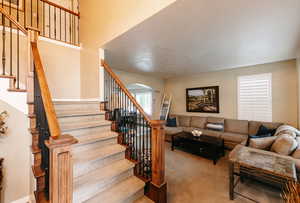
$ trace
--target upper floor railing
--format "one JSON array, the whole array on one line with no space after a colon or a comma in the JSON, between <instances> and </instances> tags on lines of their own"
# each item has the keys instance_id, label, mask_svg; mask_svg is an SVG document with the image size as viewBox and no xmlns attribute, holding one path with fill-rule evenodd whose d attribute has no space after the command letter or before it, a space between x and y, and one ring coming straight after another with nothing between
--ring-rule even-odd
<instances>
[{"instance_id":1,"label":"upper floor railing","mask_svg":"<svg viewBox=\"0 0 300 203\"><path fill-rule=\"evenodd\" d=\"M25 28L31 28L35 29L39 31L41 36L51 39L74 45L79 46L80 42L80 33L79 35L80 24L79 1L64 1L70 3L67 5L60 5L49 0L0 0L0 8L5 11L12 16L14 21L18 22L20 24ZM0 21L1 24L5 26L9 26L7 25Z\"/></svg>"}]
</instances>

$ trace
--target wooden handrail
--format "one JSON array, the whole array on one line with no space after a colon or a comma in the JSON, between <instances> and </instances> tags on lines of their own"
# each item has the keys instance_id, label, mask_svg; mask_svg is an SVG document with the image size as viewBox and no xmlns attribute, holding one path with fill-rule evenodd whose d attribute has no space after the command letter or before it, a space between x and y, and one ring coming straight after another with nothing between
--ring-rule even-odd
<instances>
[{"instance_id":1,"label":"wooden handrail","mask_svg":"<svg viewBox=\"0 0 300 203\"><path fill-rule=\"evenodd\" d=\"M50 1L46 0L41 0L41 1L46 3L50 5L63 10L67 12L76 16L80 17L80 13L77 13L64 7Z\"/></svg>"},{"instance_id":2,"label":"wooden handrail","mask_svg":"<svg viewBox=\"0 0 300 203\"><path fill-rule=\"evenodd\" d=\"M61 135L61 132L59 124L57 118L54 106L52 102L52 100L49 88L47 82L43 67L40 56L37 46L37 42L31 42L32 53L33 55L33 59L35 67L35 71L37 75L38 81L40 86L42 99L48 123L51 136L51 138L56 139Z\"/></svg>"},{"instance_id":3,"label":"wooden handrail","mask_svg":"<svg viewBox=\"0 0 300 203\"><path fill-rule=\"evenodd\" d=\"M152 122L148 115L145 113L143 109L140 105L128 90L119 78L112 70L107 63L103 60L101 60L101 63L104 68L116 82L122 90L128 97L131 101L136 107L139 111L144 117L146 121L150 123L150 126Z\"/></svg>"},{"instance_id":4,"label":"wooden handrail","mask_svg":"<svg viewBox=\"0 0 300 203\"><path fill-rule=\"evenodd\" d=\"M21 30L26 36L28 32L27 31L24 27L9 14L5 9L0 7L0 13L1 13L7 18L20 30Z\"/></svg>"}]
</instances>

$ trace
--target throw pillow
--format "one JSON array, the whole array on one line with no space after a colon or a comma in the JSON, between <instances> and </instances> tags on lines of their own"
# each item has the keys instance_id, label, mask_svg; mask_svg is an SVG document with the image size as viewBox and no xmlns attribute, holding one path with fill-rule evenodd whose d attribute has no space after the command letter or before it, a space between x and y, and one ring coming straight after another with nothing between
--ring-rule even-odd
<instances>
[{"instance_id":1,"label":"throw pillow","mask_svg":"<svg viewBox=\"0 0 300 203\"><path fill-rule=\"evenodd\" d=\"M289 125L282 125L278 127L276 131L276 135L277 134L282 131L286 130L290 130L296 134L298 136L300 136L300 131L297 129Z\"/></svg>"},{"instance_id":2,"label":"throw pillow","mask_svg":"<svg viewBox=\"0 0 300 203\"><path fill-rule=\"evenodd\" d=\"M270 133L272 137L276 132L276 129L270 129L266 127L263 125L261 125L258 130L256 136L258 136L265 135Z\"/></svg>"},{"instance_id":3,"label":"throw pillow","mask_svg":"<svg viewBox=\"0 0 300 203\"><path fill-rule=\"evenodd\" d=\"M296 140L294 138L287 134L285 134L278 137L277 138L273 144L271 148L271 151L275 152L282 155L289 155L297 148L298 144Z\"/></svg>"},{"instance_id":4,"label":"throw pillow","mask_svg":"<svg viewBox=\"0 0 300 203\"><path fill-rule=\"evenodd\" d=\"M210 130L217 131L223 131L224 129L224 125L219 123L207 123L206 128Z\"/></svg>"},{"instance_id":5,"label":"throw pillow","mask_svg":"<svg viewBox=\"0 0 300 203\"><path fill-rule=\"evenodd\" d=\"M275 136L280 136L285 134L289 135L294 138L296 138L296 133L294 131L287 129L285 130L281 130L280 132L276 132Z\"/></svg>"},{"instance_id":6,"label":"throw pillow","mask_svg":"<svg viewBox=\"0 0 300 203\"><path fill-rule=\"evenodd\" d=\"M172 118L169 118L168 117L166 126L171 127L177 127L177 124L176 117Z\"/></svg>"},{"instance_id":7,"label":"throw pillow","mask_svg":"<svg viewBox=\"0 0 300 203\"><path fill-rule=\"evenodd\" d=\"M249 143L249 147L250 147L263 150L269 150L272 145L276 139L278 137L273 136L269 136L269 137L258 138L254 138L250 139Z\"/></svg>"}]
</instances>

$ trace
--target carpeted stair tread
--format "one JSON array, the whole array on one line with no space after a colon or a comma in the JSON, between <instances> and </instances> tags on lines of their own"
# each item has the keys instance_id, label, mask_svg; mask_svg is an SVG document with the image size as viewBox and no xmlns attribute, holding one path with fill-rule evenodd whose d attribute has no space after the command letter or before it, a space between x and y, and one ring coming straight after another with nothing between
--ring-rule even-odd
<instances>
[{"instance_id":1,"label":"carpeted stair tread","mask_svg":"<svg viewBox=\"0 0 300 203\"><path fill-rule=\"evenodd\" d=\"M110 126L112 122L104 120L100 120L98 121L82 122L78 123L74 122L75 123L65 123L61 124L61 128L63 132L74 130L81 129L97 127L104 126Z\"/></svg>"},{"instance_id":2,"label":"carpeted stair tread","mask_svg":"<svg viewBox=\"0 0 300 203\"><path fill-rule=\"evenodd\" d=\"M75 136L75 137L78 141L79 142L75 145L73 145L73 147L80 146L86 144L88 144L105 140L116 138L118 135L118 133L112 131L106 130L105 130L101 132L96 132L92 134L84 134L79 136Z\"/></svg>"},{"instance_id":3,"label":"carpeted stair tread","mask_svg":"<svg viewBox=\"0 0 300 203\"><path fill-rule=\"evenodd\" d=\"M98 110L100 111L90 110L80 110L74 111L70 110L62 111L61 110L56 112L58 118L71 117L83 116L98 115L104 115L105 113L105 112Z\"/></svg>"},{"instance_id":4,"label":"carpeted stair tread","mask_svg":"<svg viewBox=\"0 0 300 203\"><path fill-rule=\"evenodd\" d=\"M97 203L101 202L110 203L127 203L132 202L141 197L137 196L136 198L136 195L143 191L145 184L143 181L134 176L133 176L129 178L101 192L92 198L84 202L89 203Z\"/></svg>"},{"instance_id":5,"label":"carpeted stair tread","mask_svg":"<svg viewBox=\"0 0 300 203\"><path fill-rule=\"evenodd\" d=\"M78 164L90 161L103 159L110 156L123 152L125 152L126 148L120 145L116 144L112 145L105 146L102 148L96 150L94 149L87 150L82 152L76 153L73 154L74 164Z\"/></svg>"},{"instance_id":6,"label":"carpeted stair tread","mask_svg":"<svg viewBox=\"0 0 300 203\"><path fill-rule=\"evenodd\" d=\"M125 159L114 162L111 164L100 168L85 174L74 179L74 197L75 202L81 202L82 200L86 200L92 197L98 193L104 190L110 186L117 183L126 178L133 175L133 171L134 165L133 163Z\"/></svg>"}]
</instances>

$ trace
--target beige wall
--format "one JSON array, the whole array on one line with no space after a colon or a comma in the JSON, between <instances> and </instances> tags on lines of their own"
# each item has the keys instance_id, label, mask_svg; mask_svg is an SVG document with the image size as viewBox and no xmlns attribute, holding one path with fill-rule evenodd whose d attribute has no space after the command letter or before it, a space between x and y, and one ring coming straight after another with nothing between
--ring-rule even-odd
<instances>
[{"instance_id":1,"label":"beige wall","mask_svg":"<svg viewBox=\"0 0 300 203\"><path fill-rule=\"evenodd\" d=\"M165 83L163 79L158 77L150 76L134 73L127 72L113 69L114 73L115 72L124 84L126 86L130 84L132 84L137 83L146 85L152 88L154 91L153 97L155 101L154 106L152 119L158 119L159 117L160 106L164 91L164 87Z\"/></svg>"},{"instance_id":2,"label":"beige wall","mask_svg":"<svg viewBox=\"0 0 300 203\"><path fill-rule=\"evenodd\" d=\"M99 96L99 86L98 69L99 65L98 54L98 50L104 43L109 41L120 35L144 20L175 1L176 0L128 0L124 1L116 0L80 0L81 23L80 21L81 27L80 34L82 46L83 47L81 55L81 96L84 98L95 98Z\"/></svg>"},{"instance_id":3,"label":"beige wall","mask_svg":"<svg viewBox=\"0 0 300 203\"><path fill-rule=\"evenodd\" d=\"M10 105L0 100L0 112L7 110L9 114L9 118L7 120L8 132L7 136L0 137L0 157L4 157L4 188L2 193L4 196L2 201L5 203L10 203L15 200L23 198L30 195L31 190L30 185L32 185L31 180L31 157L30 144L31 136L28 131L28 127L29 122L27 117L24 113L19 111Z\"/></svg>"},{"instance_id":4,"label":"beige wall","mask_svg":"<svg viewBox=\"0 0 300 203\"><path fill-rule=\"evenodd\" d=\"M299 53L297 58L296 61L297 67L297 71L298 75L297 73L298 79L298 128L300 128L300 53Z\"/></svg>"},{"instance_id":5,"label":"beige wall","mask_svg":"<svg viewBox=\"0 0 300 203\"><path fill-rule=\"evenodd\" d=\"M43 40L39 40L38 45L40 53L46 74L51 93L53 98L57 98L61 99L65 98L72 99L80 99L80 50L78 49L67 47ZM27 49L27 38L24 36L20 36L20 78L23 89L26 82L27 66ZM10 38L8 37L6 39L6 72L9 73L10 56L9 43ZM16 75L17 71L17 61L16 54L13 54L13 74ZM16 45L16 36L17 35L13 34L13 44ZM2 46L2 40L0 40L0 46ZM14 46L12 50L16 50L16 46ZM6 32L9 37L10 32Z\"/></svg>"},{"instance_id":6,"label":"beige wall","mask_svg":"<svg viewBox=\"0 0 300 203\"><path fill-rule=\"evenodd\" d=\"M42 60L46 74L51 93L53 98L58 99L80 99L80 50L72 48L62 46L40 40L38 44L39 44L39 48Z\"/></svg>"},{"instance_id":7,"label":"beige wall","mask_svg":"<svg viewBox=\"0 0 300 203\"><path fill-rule=\"evenodd\" d=\"M267 64L248 67L216 72L211 72L185 77L177 77L166 80L165 91L173 95L173 102L171 108L171 113L210 116L217 116L229 118L237 118L237 77L241 75L257 74L262 73L272 73L273 109L273 121L284 122L297 127L298 119L298 90L297 86L298 82L296 66L296 61L294 60L287 61ZM220 89L220 114L189 113L186 112L186 98L185 94L186 88L209 86L213 86L218 85Z\"/></svg>"}]
</instances>

